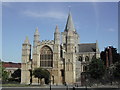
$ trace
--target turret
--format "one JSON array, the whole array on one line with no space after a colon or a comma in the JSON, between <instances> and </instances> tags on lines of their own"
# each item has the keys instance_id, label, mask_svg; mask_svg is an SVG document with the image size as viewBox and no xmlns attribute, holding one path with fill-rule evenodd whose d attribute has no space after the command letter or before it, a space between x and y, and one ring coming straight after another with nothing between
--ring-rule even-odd
<instances>
[{"instance_id":1,"label":"turret","mask_svg":"<svg viewBox=\"0 0 120 90\"><path fill-rule=\"evenodd\" d=\"M60 33L58 27L59 26L56 26L54 34L54 44L60 44Z\"/></svg>"},{"instance_id":2,"label":"turret","mask_svg":"<svg viewBox=\"0 0 120 90\"><path fill-rule=\"evenodd\" d=\"M34 38L33 47L33 53L34 55L37 51L37 47L39 40L39 32L37 27L36 30L34 34Z\"/></svg>"},{"instance_id":3,"label":"turret","mask_svg":"<svg viewBox=\"0 0 120 90\"><path fill-rule=\"evenodd\" d=\"M36 30L34 34L34 43L33 47L36 47L38 45L39 39L39 32L37 27Z\"/></svg>"},{"instance_id":4,"label":"turret","mask_svg":"<svg viewBox=\"0 0 120 90\"><path fill-rule=\"evenodd\" d=\"M96 39L96 58L100 58L100 53L98 45L98 41Z\"/></svg>"},{"instance_id":5,"label":"turret","mask_svg":"<svg viewBox=\"0 0 120 90\"><path fill-rule=\"evenodd\" d=\"M54 76L56 84L60 83L60 80L57 78L61 76L59 76L60 74L58 73L61 73L59 68L60 54L60 33L58 27L59 26L56 26L54 34L54 40L53 53L53 69L54 67L57 72L56 73L57 76Z\"/></svg>"},{"instance_id":6,"label":"turret","mask_svg":"<svg viewBox=\"0 0 120 90\"><path fill-rule=\"evenodd\" d=\"M96 52L99 52L98 43L97 39L96 42Z\"/></svg>"},{"instance_id":7,"label":"turret","mask_svg":"<svg viewBox=\"0 0 120 90\"><path fill-rule=\"evenodd\" d=\"M29 40L27 36L23 44L22 45L22 62L24 63L28 62L31 58L31 43L30 45Z\"/></svg>"},{"instance_id":8,"label":"turret","mask_svg":"<svg viewBox=\"0 0 120 90\"><path fill-rule=\"evenodd\" d=\"M21 70L21 84L30 84L30 74L29 69L32 67L30 67L31 53L31 45L30 45L28 37L27 36L23 44L22 45L22 57Z\"/></svg>"},{"instance_id":9,"label":"turret","mask_svg":"<svg viewBox=\"0 0 120 90\"><path fill-rule=\"evenodd\" d=\"M75 37L76 33L75 28L73 22L71 13L69 13L66 26L65 30L63 34L64 38L63 36L64 40L65 41L62 43L66 45L65 49L66 47L65 60L65 82L66 82L70 84L75 83L76 77L75 79L76 76L75 67L76 69L75 65L76 61L75 50L75 46L76 42L75 44L76 38ZM68 77L69 74L69 77L72 77L70 78L68 78Z\"/></svg>"}]
</instances>

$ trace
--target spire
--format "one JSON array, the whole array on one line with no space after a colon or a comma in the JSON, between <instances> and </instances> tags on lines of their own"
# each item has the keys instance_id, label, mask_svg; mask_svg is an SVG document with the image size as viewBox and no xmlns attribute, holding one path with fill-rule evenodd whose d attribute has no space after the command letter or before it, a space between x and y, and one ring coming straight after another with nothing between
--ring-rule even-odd
<instances>
[{"instance_id":1,"label":"spire","mask_svg":"<svg viewBox=\"0 0 120 90\"><path fill-rule=\"evenodd\" d=\"M72 30L70 31L75 31L75 30L72 18L71 12L69 12L69 13L66 25L65 30L65 31Z\"/></svg>"},{"instance_id":2,"label":"spire","mask_svg":"<svg viewBox=\"0 0 120 90\"><path fill-rule=\"evenodd\" d=\"M37 27L35 32L34 35L39 35L38 27Z\"/></svg>"},{"instance_id":3,"label":"spire","mask_svg":"<svg viewBox=\"0 0 120 90\"><path fill-rule=\"evenodd\" d=\"M29 41L28 36L26 36L26 38L24 42L24 44L30 44Z\"/></svg>"},{"instance_id":4,"label":"spire","mask_svg":"<svg viewBox=\"0 0 120 90\"><path fill-rule=\"evenodd\" d=\"M55 33L59 33L59 30L57 25L56 24Z\"/></svg>"}]
</instances>

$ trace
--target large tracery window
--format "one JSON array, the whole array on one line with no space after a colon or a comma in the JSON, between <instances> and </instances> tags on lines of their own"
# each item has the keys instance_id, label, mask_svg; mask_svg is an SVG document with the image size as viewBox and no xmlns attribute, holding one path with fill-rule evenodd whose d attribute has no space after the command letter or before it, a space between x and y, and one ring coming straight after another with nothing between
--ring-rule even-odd
<instances>
[{"instance_id":1,"label":"large tracery window","mask_svg":"<svg viewBox=\"0 0 120 90\"><path fill-rule=\"evenodd\" d=\"M43 67L52 67L53 65L53 53L50 47L46 46L45 46L41 48L40 53L40 66Z\"/></svg>"}]
</instances>

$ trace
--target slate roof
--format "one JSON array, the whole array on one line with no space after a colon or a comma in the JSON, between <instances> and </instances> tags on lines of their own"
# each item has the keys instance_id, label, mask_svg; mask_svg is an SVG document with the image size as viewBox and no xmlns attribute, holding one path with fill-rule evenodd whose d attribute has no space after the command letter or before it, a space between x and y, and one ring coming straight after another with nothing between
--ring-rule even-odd
<instances>
[{"instance_id":1,"label":"slate roof","mask_svg":"<svg viewBox=\"0 0 120 90\"><path fill-rule=\"evenodd\" d=\"M85 44L81 44L77 45L79 46L79 52L96 52L96 43L86 43Z\"/></svg>"}]
</instances>

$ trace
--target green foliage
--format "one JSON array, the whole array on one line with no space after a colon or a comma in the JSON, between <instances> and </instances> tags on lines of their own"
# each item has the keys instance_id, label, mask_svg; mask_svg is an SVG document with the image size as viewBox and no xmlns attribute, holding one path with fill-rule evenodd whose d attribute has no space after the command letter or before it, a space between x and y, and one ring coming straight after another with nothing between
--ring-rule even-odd
<instances>
[{"instance_id":1,"label":"green foliage","mask_svg":"<svg viewBox=\"0 0 120 90\"><path fill-rule=\"evenodd\" d=\"M2 62L0 60L0 78L2 79L2 83L8 82L7 81L9 77L9 73L6 71L5 70L4 66L3 68L2 66Z\"/></svg>"},{"instance_id":2,"label":"green foliage","mask_svg":"<svg viewBox=\"0 0 120 90\"><path fill-rule=\"evenodd\" d=\"M13 74L11 76L14 78L20 78L21 76L21 69L16 69L18 70L15 70Z\"/></svg>"},{"instance_id":3,"label":"green foliage","mask_svg":"<svg viewBox=\"0 0 120 90\"><path fill-rule=\"evenodd\" d=\"M2 78L2 62L0 60L0 78Z\"/></svg>"},{"instance_id":4,"label":"green foliage","mask_svg":"<svg viewBox=\"0 0 120 90\"><path fill-rule=\"evenodd\" d=\"M21 80L21 69L18 69L14 71L15 72L11 74L13 75L11 75L13 79L13 81L15 81L20 82Z\"/></svg>"},{"instance_id":5,"label":"green foliage","mask_svg":"<svg viewBox=\"0 0 120 90\"><path fill-rule=\"evenodd\" d=\"M120 62L117 62L115 65L115 69L113 73L115 79L120 81Z\"/></svg>"},{"instance_id":6,"label":"green foliage","mask_svg":"<svg viewBox=\"0 0 120 90\"><path fill-rule=\"evenodd\" d=\"M5 68L2 68L2 81L3 83L7 82L7 81L9 77L9 74L6 70L5 72Z\"/></svg>"},{"instance_id":7,"label":"green foliage","mask_svg":"<svg viewBox=\"0 0 120 90\"><path fill-rule=\"evenodd\" d=\"M34 77L37 78L38 78L38 84L39 82L39 78L40 80L44 78L45 79L45 83L48 84L49 82L49 80L50 74L48 70L41 68L36 68L33 72Z\"/></svg>"},{"instance_id":8,"label":"green foliage","mask_svg":"<svg viewBox=\"0 0 120 90\"><path fill-rule=\"evenodd\" d=\"M112 61L114 65L115 63L120 61L120 54L118 52L117 54L117 49L112 46L108 46L111 48L112 52ZM102 51L100 57L101 55L101 59L105 62L103 63L106 64L106 50L108 52L108 56L109 56L109 49L107 47L103 50L105 51ZM109 58L110 57L108 57L108 58Z\"/></svg>"},{"instance_id":9,"label":"green foliage","mask_svg":"<svg viewBox=\"0 0 120 90\"><path fill-rule=\"evenodd\" d=\"M43 72L44 72L42 68L36 68L33 72L34 77L36 78L40 78L40 79L44 78L44 76Z\"/></svg>"},{"instance_id":10,"label":"green foliage","mask_svg":"<svg viewBox=\"0 0 120 90\"><path fill-rule=\"evenodd\" d=\"M45 84L49 84L49 81L50 75L49 71L45 69L44 72L45 77L44 75L45 80Z\"/></svg>"},{"instance_id":11,"label":"green foliage","mask_svg":"<svg viewBox=\"0 0 120 90\"><path fill-rule=\"evenodd\" d=\"M89 70L88 71L91 77L91 78L98 79L99 79L104 75L105 71L105 67L102 61L103 60L98 59L94 59L90 62L89 66Z\"/></svg>"}]
</instances>

